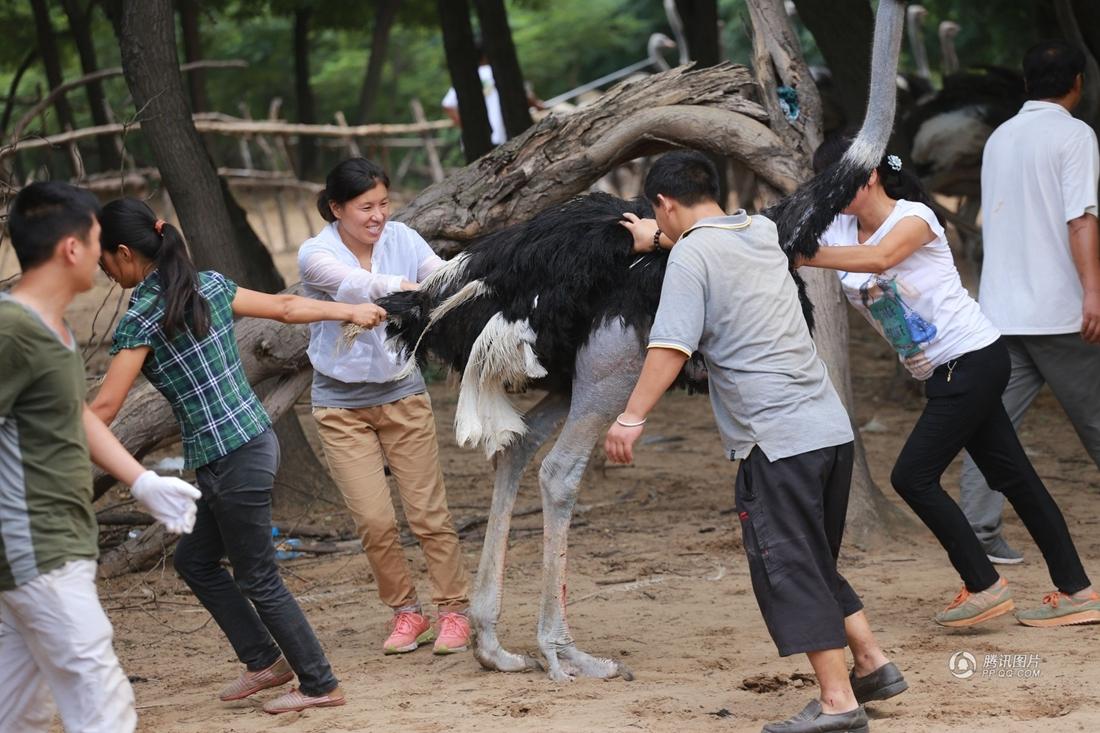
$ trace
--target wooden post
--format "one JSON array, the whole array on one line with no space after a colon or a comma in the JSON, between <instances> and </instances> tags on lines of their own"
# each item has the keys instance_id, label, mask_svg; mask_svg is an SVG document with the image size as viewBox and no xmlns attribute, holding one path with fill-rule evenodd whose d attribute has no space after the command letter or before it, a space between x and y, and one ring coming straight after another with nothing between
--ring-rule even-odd
<instances>
[{"instance_id":1,"label":"wooden post","mask_svg":"<svg viewBox=\"0 0 1100 733\"><path fill-rule=\"evenodd\" d=\"M362 157L362 154L354 138L350 134L345 138L349 153L353 157ZM333 115L338 125L343 128L347 128L348 124L345 116L343 112L339 110Z\"/></svg>"},{"instance_id":2,"label":"wooden post","mask_svg":"<svg viewBox=\"0 0 1100 733\"><path fill-rule=\"evenodd\" d=\"M242 166L246 169L254 169L254 165L250 149L248 143L249 135L242 135L238 142L238 147L242 162ZM246 102L242 101L237 105L243 118L248 120L252 119L250 110Z\"/></svg>"},{"instance_id":3,"label":"wooden post","mask_svg":"<svg viewBox=\"0 0 1100 733\"><path fill-rule=\"evenodd\" d=\"M439 183L444 179L445 175L435 146L433 134L429 131L425 131L421 136L424 141L424 146L431 172L433 183ZM427 121L425 115L421 102L415 97L410 103L413 115L414 121L418 123L423 123Z\"/></svg>"}]
</instances>

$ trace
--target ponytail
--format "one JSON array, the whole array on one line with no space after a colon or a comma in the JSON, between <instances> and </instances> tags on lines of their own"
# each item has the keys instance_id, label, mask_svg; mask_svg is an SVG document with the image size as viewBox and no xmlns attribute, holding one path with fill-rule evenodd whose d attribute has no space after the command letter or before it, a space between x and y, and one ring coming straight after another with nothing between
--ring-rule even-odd
<instances>
[{"instance_id":1,"label":"ponytail","mask_svg":"<svg viewBox=\"0 0 1100 733\"><path fill-rule=\"evenodd\" d=\"M101 243L103 249L113 253L123 244L153 262L157 269L165 311L160 325L168 339L188 330L198 339L206 338L210 328L210 307L199 291L198 274L189 255L181 232L173 225L157 218L144 202L131 198L122 198L109 203L103 208Z\"/></svg>"}]
</instances>

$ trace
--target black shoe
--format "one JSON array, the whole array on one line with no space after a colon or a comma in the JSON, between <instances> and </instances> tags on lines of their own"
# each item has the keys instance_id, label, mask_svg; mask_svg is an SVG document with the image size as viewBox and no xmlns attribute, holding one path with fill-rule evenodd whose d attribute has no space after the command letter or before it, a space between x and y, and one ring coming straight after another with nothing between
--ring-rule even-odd
<instances>
[{"instance_id":1,"label":"black shoe","mask_svg":"<svg viewBox=\"0 0 1100 733\"><path fill-rule=\"evenodd\" d=\"M856 677L854 670L850 675L850 681L856 700L861 704L871 701L885 700L899 694L907 689L908 685L901 672L892 662L888 662L873 672L863 677Z\"/></svg>"},{"instance_id":2,"label":"black shoe","mask_svg":"<svg viewBox=\"0 0 1100 733\"><path fill-rule=\"evenodd\" d=\"M824 714L820 701L814 698L798 715L781 722L769 723L763 727L762 733L869 733L868 719L862 705L851 711L838 714Z\"/></svg>"}]
</instances>

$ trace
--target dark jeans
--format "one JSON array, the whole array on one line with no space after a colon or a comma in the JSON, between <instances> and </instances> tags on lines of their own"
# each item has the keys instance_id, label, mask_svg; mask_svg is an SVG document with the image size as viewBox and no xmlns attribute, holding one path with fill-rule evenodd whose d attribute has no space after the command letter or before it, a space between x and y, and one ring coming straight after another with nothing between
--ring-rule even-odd
<instances>
[{"instance_id":1,"label":"dark jeans","mask_svg":"<svg viewBox=\"0 0 1100 733\"><path fill-rule=\"evenodd\" d=\"M770 461L758 446L740 463L735 486L735 505L741 521L743 544L748 560L753 589L765 623L781 656L846 647L847 643L843 619L863 609L860 599L836 568L844 528L853 463L853 442Z\"/></svg>"},{"instance_id":2,"label":"dark jeans","mask_svg":"<svg viewBox=\"0 0 1100 733\"><path fill-rule=\"evenodd\" d=\"M939 540L969 591L978 592L991 587L999 578L964 514L939 483L943 472L964 447L989 483L1006 496L1041 550L1055 585L1064 593L1074 593L1090 585L1061 512L1027 458L1002 403L1002 394L1009 379L1010 365L1008 352L1001 339L988 346L938 367L925 384L927 404L897 460L890 478L894 488Z\"/></svg>"},{"instance_id":3,"label":"dark jeans","mask_svg":"<svg viewBox=\"0 0 1100 733\"><path fill-rule=\"evenodd\" d=\"M194 530L180 539L174 557L175 568L224 632L240 660L253 672L268 667L283 654L298 677L300 688L305 695L319 696L334 689L338 683L315 635L299 605L284 584L277 566L271 535L271 492L279 460L279 444L273 431L269 429L229 454L196 470L198 488L202 494ZM222 565L221 558L228 557L233 569L233 578Z\"/></svg>"}]
</instances>

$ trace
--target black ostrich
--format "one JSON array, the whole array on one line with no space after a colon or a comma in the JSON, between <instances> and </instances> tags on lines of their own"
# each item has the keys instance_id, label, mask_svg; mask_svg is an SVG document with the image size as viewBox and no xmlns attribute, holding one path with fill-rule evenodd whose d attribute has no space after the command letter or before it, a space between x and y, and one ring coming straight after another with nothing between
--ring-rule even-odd
<instances>
[{"instance_id":1,"label":"black ostrich","mask_svg":"<svg viewBox=\"0 0 1100 733\"><path fill-rule=\"evenodd\" d=\"M476 633L474 655L485 668L507 672L545 668L551 679L632 677L619 661L591 656L575 645L566 620L565 579L568 531L579 485L594 444L625 404L644 362L645 340L655 312L667 257L663 254L634 255L629 233L618 224L624 211L647 217L651 211L643 201L628 202L603 194L590 194L544 211L527 222L481 238L425 280L418 291L393 294L378 302L390 313L388 331L396 345L420 360L431 353L463 374L455 427L460 444L483 446L495 462L495 480L490 514L469 614ZM877 12L870 106L865 125L843 159L766 213L779 225L781 244L792 259L815 252L819 235L865 182L882 157L893 121L897 57L905 6L896 0L881 0ZM561 432L538 470L544 521L544 567L537 637L544 661L503 649L497 637L508 534L520 477L540 447L550 440L560 424ZM521 416L506 393L530 385L547 389L547 396Z\"/></svg>"}]
</instances>

